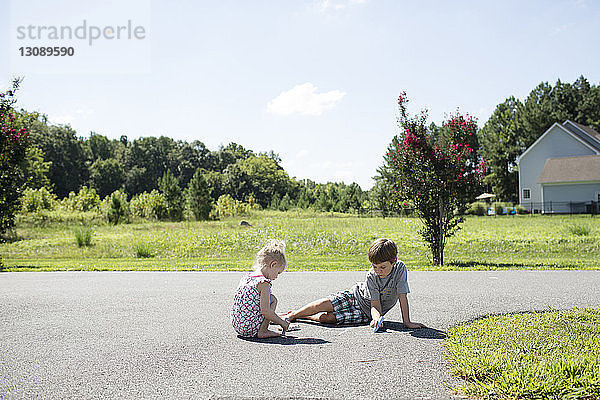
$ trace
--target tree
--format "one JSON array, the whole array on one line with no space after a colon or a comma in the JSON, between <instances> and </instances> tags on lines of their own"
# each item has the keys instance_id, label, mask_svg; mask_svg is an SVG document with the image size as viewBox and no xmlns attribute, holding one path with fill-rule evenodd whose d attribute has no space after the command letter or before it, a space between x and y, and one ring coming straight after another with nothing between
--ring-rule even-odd
<instances>
[{"instance_id":1,"label":"tree","mask_svg":"<svg viewBox=\"0 0 600 400\"><path fill-rule=\"evenodd\" d=\"M124 184L124 172L120 163L115 158L109 158L107 159L97 159L90 168L90 186L95 189L101 198L103 198L117 190Z\"/></svg>"},{"instance_id":2,"label":"tree","mask_svg":"<svg viewBox=\"0 0 600 400\"><path fill-rule=\"evenodd\" d=\"M172 174L170 170L167 170L164 174L158 181L158 185L159 189L163 195L166 203L168 218L172 221L181 221L183 218L183 196L176 177Z\"/></svg>"},{"instance_id":3,"label":"tree","mask_svg":"<svg viewBox=\"0 0 600 400\"><path fill-rule=\"evenodd\" d=\"M457 114L444 123L441 130L433 131L426 126L427 114L423 111L419 117L409 117L406 108L407 99L404 91L399 97L398 102L400 113L398 124L404 134L393 138L384 159L384 165L377 170L393 189L389 195L399 199L412 201L424 227L419 232L432 251L433 265L443 265L443 253L446 240L458 230L463 219L457 212L466 208L466 204L474 198L478 190L481 167L477 154L478 149L477 126L473 117Z\"/></svg>"},{"instance_id":4,"label":"tree","mask_svg":"<svg viewBox=\"0 0 600 400\"><path fill-rule=\"evenodd\" d=\"M480 132L480 138L482 149L482 154L485 160L489 172L485 179L485 183L491 185L493 193L497 196L498 200L514 202L518 201L518 175L516 159L523 151L519 143L519 137L523 137L523 125L519 117L519 113L523 106L517 98L510 97L503 103L499 104Z\"/></svg>"},{"instance_id":5,"label":"tree","mask_svg":"<svg viewBox=\"0 0 600 400\"><path fill-rule=\"evenodd\" d=\"M107 137L100 135L92 131L89 138L87 141L87 145L89 149L91 156L91 161L93 162L99 159L104 160L112 157L114 152L111 143Z\"/></svg>"},{"instance_id":6,"label":"tree","mask_svg":"<svg viewBox=\"0 0 600 400\"><path fill-rule=\"evenodd\" d=\"M197 220L208 220L210 212L212 208L212 200L210 196L208 184L200 169L197 169L189 183L188 187L186 191L186 195L189 207Z\"/></svg>"},{"instance_id":7,"label":"tree","mask_svg":"<svg viewBox=\"0 0 600 400\"><path fill-rule=\"evenodd\" d=\"M34 189L46 188L51 191L52 185L48 177L49 170L52 163L44 161L44 156L42 151L35 146L29 145L26 150L25 173L26 180L25 184L27 188Z\"/></svg>"},{"instance_id":8,"label":"tree","mask_svg":"<svg viewBox=\"0 0 600 400\"><path fill-rule=\"evenodd\" d=\"M77 138L76 133L69 125L61 126L47 125L45 119L43 118L34 122L31 128L31 136L32 144L42 151L46 160L50 162L48 176L55 192L59 198L64 198L72 191L76 192L88 181L89 175L88 167L86 163L89 157L84 146L83 141Z\"/></svg>"},{"instance_id":9,"label":"tree","mask_svg":"<svg viewBox=\"0 0 600 400\"><path fill-rule=\"evenodd\" d=\"M0 94L0 221L0 237L4 235L8 230L14 226L14 216L19 207L19 201L26 179L24 172L26 168L26 152L28 145L29 126L36 115L24 113L16 114L12 107L16 101L15 94L18 89L20 80L16 78L13 82L12 88Z\"/></svg>"}]
</instances>

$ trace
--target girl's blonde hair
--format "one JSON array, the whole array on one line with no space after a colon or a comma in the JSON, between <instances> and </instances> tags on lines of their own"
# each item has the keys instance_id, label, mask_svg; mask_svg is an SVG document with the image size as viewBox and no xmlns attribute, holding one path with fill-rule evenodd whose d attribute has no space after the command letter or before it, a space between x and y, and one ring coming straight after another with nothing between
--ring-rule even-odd
<instances>
[{"instance_id":1,"label":"girl's blonde hair","mask_svg":"<svg viewBox=\"0 0 600 400\"><path fill-rule=\"evenodd\" d=\"M276 261L279 265L286 266L285 250L286 248L285 242L281 240L270 239L261 250L257 253L256 258L255 269L259 269L265 266L268 266L272 261Z\"/></svg>"}]
</instances>

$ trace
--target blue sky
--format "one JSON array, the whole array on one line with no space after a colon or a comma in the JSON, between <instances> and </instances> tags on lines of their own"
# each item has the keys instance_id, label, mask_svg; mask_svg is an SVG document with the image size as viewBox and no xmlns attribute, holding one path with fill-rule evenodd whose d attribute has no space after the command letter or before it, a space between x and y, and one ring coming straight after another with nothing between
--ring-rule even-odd
<instances>
[{"instance_id":1,"label":"blue sky","mask_svg":"<svg viewBox=\"0 0 600 400\"><path fill-rule=\"evenodd\" d=\"M14 76L25 76L19 96L20 106L45 113L53 123L68 123L83 137L94 131L110 138L166 135L179 140L200 140L213 150L232 141L259 152L273 150L281 155L283 168L298 179L308 178L320 182L335 181L356 182L368 190L387 146L396 132L396 98L403 89L408 92L410 112L428 108L431 121L438 123L457 109L478 117L482 126L498 103L512 95L523 98L540 82L573 81L582 74L595 84L600 82L600 3L589 0L542 1L405 1L395 0L183 1L133 0L127 1L5 0L0 3L0 22L5 28L0 40L3 89ZM144 39L96 40L91 46L88 39L17 38L18 26L81 26L83 20L102 29L131 23L144 29ZM73 57L20 57L19 46L72 46L76 53Z\"/></svg>"}]
</instances>

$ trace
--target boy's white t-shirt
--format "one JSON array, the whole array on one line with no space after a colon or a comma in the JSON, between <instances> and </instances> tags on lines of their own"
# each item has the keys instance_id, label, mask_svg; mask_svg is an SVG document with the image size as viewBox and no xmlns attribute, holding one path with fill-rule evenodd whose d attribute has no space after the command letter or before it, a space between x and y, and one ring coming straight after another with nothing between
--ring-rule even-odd
<instances>
[{"instance_id":1,"label":"boy's white t-shirt","mask_svg":"<svg viewBox=\"0 0 600 400\"><path fill-rule=\"evenodd\" d=\"M384 315L395 305L398 300L398 293L410 293L407 278L407 269L405 265L402 261L397 261L393 266L389 275L382 279L376 275L373 268L368 271L366 281L358 283L353 287L353 293L357 300L361 309L367 316L371 316L371 300L380 300L382 309L382 315Z\"/></svg>"}]
</instances>

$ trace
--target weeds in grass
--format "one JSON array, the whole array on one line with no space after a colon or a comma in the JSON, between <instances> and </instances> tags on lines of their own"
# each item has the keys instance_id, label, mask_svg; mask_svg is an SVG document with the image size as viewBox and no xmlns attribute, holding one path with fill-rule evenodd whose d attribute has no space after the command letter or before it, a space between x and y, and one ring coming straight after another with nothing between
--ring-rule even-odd
<instances>
[{"instance_id":1,"label":"weeds in grass","mask_svg":"<svg viewBox=\"0 0 600 400\"><path fill-rule=\"evenodd\" d=\"M82 226L74 229L75 240L79 248L80 247L90 247L93 233L94 232L92 226Z\"/></svg>"},{"instance_id":2,"label":"weeds in grass","mask_svg":"<svg viewBox=\"0 0 600 400\"><path fill-rule=\"evenodd\" d=\"M445 346L452 372L466 381L466 385L458 389L468 395L485 398L530 399L593 399L600 398L600 313L600 309L576 309L568 311L557 311L491 316L448 329Z\"/></svg>"},{"instance_id":3,"label":"weeds in grass","mask_svg":"<svg viewBox=\"0 0 600 400\"><path fill-rule=\"evenodd\" d=\"M586 225L574 224L570 224L566 226L567 231L572 234L578 236L589 236L591 232L591 230L590 226Z\"/></svg>"},{"instance_id":4,"label":"weeds in grass","mask_svg":"<svg viewBox=\"0 0 600 400\"><path fill-rule=\"evenodd\" d=\"M155 253L155 251L153 247L150 243L144 242L139 242L135 244L134 243L134 248L135 256L138 258L149 258L154 257Z\"/></svg>"},{"instance_id":5,"label":"weeds in grass","mask_svg":"<svg viewBox=\"0 0 600 400\"><path fill-rule=\"evenodd\" d=\"M190 222L134 221L130 224L118 225L98 224L93 221L54 223L39 227L35 222L20 221L16 230L20 241L0 243L0 252L7 267L35 266L40 268L73 269L74 264L83 268L101 265L103 269L110 269L111 264L118 269L125 269L132 257L154 269L158 265L165 269L180 267L199 269L231 269L250 268L257 251L269 238L282 238L287 244L288 268L296 270L356 270L369 268L367 253L369 246L375 238L386 237L395 241L399 249L398 257L411 269L431 269L430 252L417 233L422 223L416 218L364 218L348 215L290 212L255 211L248 221L252 224L251 228L240 227L240 218L233 218L216 221ZM467 217L463 228L448 240L445 249L446 264L442 269L514 269L567 268L600 269L600 229L596 229L588 216L518 216L512 217ZM93 245L82 251L73 244L73 228L83 225L94 225ZM585 225L592 228L589 236L575 236L564 228L569 224ZM138 258L135 244L142 241L150 243L151 260L141 254ZM133 269L142 268L141 264L132 265Z\"/></svg>"}]
</instances>

